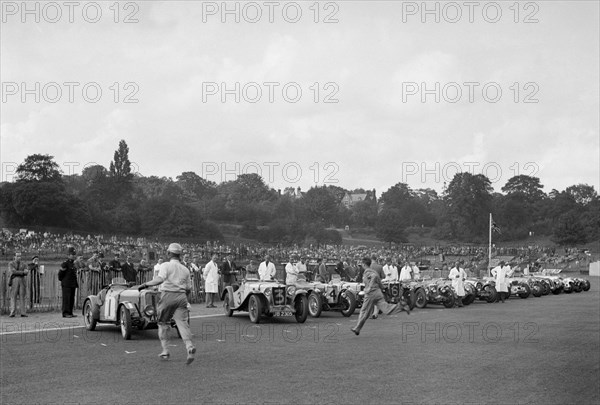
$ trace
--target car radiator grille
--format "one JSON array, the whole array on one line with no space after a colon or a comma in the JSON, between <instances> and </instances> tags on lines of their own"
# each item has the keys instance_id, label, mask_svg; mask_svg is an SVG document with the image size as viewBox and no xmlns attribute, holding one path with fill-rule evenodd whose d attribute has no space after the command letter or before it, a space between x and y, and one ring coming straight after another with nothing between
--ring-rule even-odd
<instances>
[{"instance_id":1,"label":"car radiator grille","mask_svg":"<svg viewBox=\"0 0 600 405\"><path fill-rule=\"evenodd\" d=\"M273 301L274 305L284 305L285 303L285 288L283 287L276 287L272 289L273 297Z\"/></svg>"}]
</instances>

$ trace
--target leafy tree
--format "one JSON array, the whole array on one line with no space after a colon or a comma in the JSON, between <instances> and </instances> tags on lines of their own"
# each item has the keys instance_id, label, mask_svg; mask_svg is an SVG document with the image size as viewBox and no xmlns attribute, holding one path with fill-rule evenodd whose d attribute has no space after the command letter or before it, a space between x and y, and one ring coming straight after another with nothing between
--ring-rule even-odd
<instances>
[{"instance_id":1,"label":"leafy tree","mask_svg":"<svg viewBox=\"0 0 600 405\"><path fill-rule=\"evenodd\" d=\"M118 149L114 153L113 161L111 161L110 166L110 175L115 181L120 182L127 182L133 179L133 176L131 172L131 163L128 156L129 152L129 148L124 140L120 140Z\"/></svg>"},{"instance_id":2,"label":"leafy tree","mask_svg":"<svg viewBox=\"0 0 600 405\"><path fill-rule=\"evenodd\" d=\"M501 190L509 195L519 194L523 195L526 201L533 203L545 197L543 190L543 185L540 184L540 180L539 178L526 175L518 175L510 178Z\"/></svg>"},{"instance_id":3,"label":"leafy tree","mask_svg":"<svg viewBox=\"0 0 600 405\"><path fill-rule=\"evenodd\" d=\"M404 232L403 221L400 211L394 208L385 208L379 215L377 219L376 232L377 238L383 241L388 242L400 243L407 242L407 239Z\"/></svg>"},{"instance_id":4,"label":"leafy tree","mask_svg":"<svg viewBox=\"0 0 600 405\"><path fill-rule=\"evenodd\" d=\"M315 186L308 190L302 199L300 200L305 212L306 219L311 222L316 222L322 225L328 225L334 222L334 220L337 210L338 205L336 201L336 197L325 187L321 187Z\"/></svg>"},{"instance_id":5,"label":"leafy tree","mask_svg":"<svg viewBox=\"0 0 600 405\"><path fill-rule=\"evenodd\" d=\"M576 203L582 205L586 205L593 201L598 199L598 195L593 186L585 184L579 184L568 187L565 191L568 194L572 196Z\"/></svg>"},{"instance_id":6,"label":"leafy tree","mask_svg":"<svg viewBox=\"0 0 600 405\"><path fill-rule=\"evenodd\" d=\"M483 241L487 235L492 197L491 193L493 189L490 181L485 175L481 174L474 175L468 172L462 172L455 175L446 190L445 199L448 211L446 221L450 222L453 237L460 240L464 240Z\"/></svg>"},{"instance_id":7,"label":"leafy tree","mask_svg":"<svg viewBox=\"0 0 600 405\"><path fill-rule=\"evenodd\" d=\"M177 185L182 189L185 198L192 201L196 201L210 198L216 195L216 183L207 180L192 172L183 172L181 175L177 176Z\"/></svg>"},{"instance_id":8,"label":"leafy tree","mask_svg":"<svg viewBox=\"0 0 600 405\"><path fill-rule=\"evenodd\" d=\"M56 182L60 182L62 180L60 166L53 160L53 156L38 154L34 154L27 157L24 162L17 167L16 172L18 181Z\"/></svg>"}]
</instances>

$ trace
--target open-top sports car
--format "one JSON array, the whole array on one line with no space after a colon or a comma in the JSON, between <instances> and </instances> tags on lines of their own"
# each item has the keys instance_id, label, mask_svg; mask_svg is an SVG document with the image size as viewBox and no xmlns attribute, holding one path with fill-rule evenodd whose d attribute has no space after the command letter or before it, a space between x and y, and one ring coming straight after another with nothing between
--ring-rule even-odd
<instances>
[{"instance_id":1,"label":"open-top sports car","mask_svg":"<svg viewBox=\"0 0 600 405\"><path fill-rule=\"evenodd\" d=\"M448 308L454 307L455 303L455 293L451 285L446 285L444 279L439 280L425 279L409 283L414 290L415 302L415 306L418 308L425 308L429 304L441 304Z\"/></svg>"},{"instance_id":2,"label":"open-top sports car","mask_svg":"<svg viewBox=\"0 0 600 405\"><path fill-rule=\"evenodd\" d=\"M383 292L385 298L387 302L393 304L400 303L405 304L409 306L410 310L413 310L415 306L416 298L414 294L414 287L410 283L397 281L381 281L384 287Z\"/></svg>"},{"instance_id":3,"label":"open-top sports car","mask_svg":"<svg viewBox=\"0 0 600 405\"><path fill-rule=\"evenodd\" d=\"M260 281L255 278L245 278L240 285L227 286L222 293L222 298L224 302L224 311L227 316L232 316L235 311L247 311L252 322L259 323L263 315L269 317L289 317L294 316L298 323L304 323L308 315L308 298L307 291L296 287L292 285L287 286L276 280L266 281Z\"/></svg>"},{"instance_id":4,"label":"open-top sports car","mask_svg":"<svg viewBox=\"0 0 600 405\"><path fill-rule=\"evenodd\" d=\"M470 283L465 280L463 285L465 294L462 298L462 305L469 305L475 301L477 293L476 288ZM446 279L441 279L440 283L451 287L455 295L455 301L458 301L459 298L456 291L452 286L452 280Z\"/></svg>"},{"instance_id":5,"label":"open-top sports car","mask_svg":"<svg viewBox=\"0 0 600 405\"><path fill-rule=\"evenodd\" d=\"M353 314L357 306L357 299L354 291L345 284L338 275L332 275L332 279L329 283L313 282L307 282L303 275L299 275L297 282L293 285L300 289L305 290L308 294L308 306L309 314L313 317L319 317L323 311L332 311L339 310L343 316L348 317Z\"/></svg>"},{"instance_id":6,"label":"open-top sports car","mask_svg":"<svg viewBox=\"0 0 600 405\"><path fill-rule=\"evenodd\" d=\"M95 330L98 323L105 323L120 326L122 335L125 340L131 339L132 331L134 327L140 330L157 328L157 306L160 293L155 289L146 289L141 291L129 284L122 278L113 278L110 284L106 286L96 295L90 295L84 301L82 312L86 328L91 331ZM176 326L174 321L171 321L171 326Z\"/></svg>"},{"instance_id":7,"label":"open-top sports car","mask_svg":"<svg viewBox=\"0 0 600 405\"><path fill-rule=\"evenodd\" d=\"M465 281L465 286L469 284L475 289L475 295L477 299L487 301L485 302L491 303L495 302L497 298L497 292L494 285L493 281L491 282L480 279L474 278L467 278Z\"/></svg>"}]
</instances>

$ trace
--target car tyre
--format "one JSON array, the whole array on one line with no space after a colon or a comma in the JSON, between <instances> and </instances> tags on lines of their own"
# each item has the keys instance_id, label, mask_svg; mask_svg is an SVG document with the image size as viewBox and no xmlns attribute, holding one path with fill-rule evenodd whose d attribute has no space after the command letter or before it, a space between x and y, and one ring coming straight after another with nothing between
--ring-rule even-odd
<instances>
[{"instance_id":1,"label":"car tyre","mask_svg":"<svg viewBox=\"0 0 600 405\"><path fill-rule=\"evenodd\" d=\"M420 309L426 308L427 304L427 296L423 288L417 288L414 295L415 297L415 306Z\"/></svg>"},{"instance_id":2,"label":"car tyre","mask_svg":"<svg viewBox=\"0 0 600 405\"><path fill-rule=\"evenodd\" d=\"M357 301L356 298L352 292L348 291L345 292L345 297L341 297L342 299L342 304L344 307L341 311L341 312L344 317L348 317L352 315L356 309L357 305Z\"/></svg>"},{"instance_id":3,"label":"car tyre","mask_svg":"<svg viewBox=\"0 0 600 405\"><path fill-rule=\"evenodd\" d=\"M443 300L443 304L445 308L453 308L455 304L456 299L455 301L454 293L452 292L451 292L446 295L445 295Z\"/></svg>"},{"instance_id":4,"label":"car tyre","mask_svg":"<svg viewBox=\"0 0 600 405\"><path fill-rule=\"evenodd\" d=\"M584 280L583 283L582 287L583 291L589 291L591 286L590 282L588 281L590 280Z\"/></svg>"},{"instance_id":5,"label":"car tyre","mask_svg":"<svg viewBox=\"0 0 600 405\"><path fill-rule=\"evenodd\" d=\"M531 284L531 293L532 293L534 297L541 297L543 293L543 289L544 289L541 283L536 283L538 282Z\"/></svg>"},{"instance_id":6,"label":"car tyre","mask_svg":"<svg viewBox=\"0 0 600 405\"><path fill-rule=\"evenodd\" d=\"M303 294L296 298L294 303L295 309L295 318L298 323L304 323L308 317L309 309L309 305L307 296Z\"/></svg>"},{"instance_id":7,"label":"car tyre","mask_svg":"<svg viewBox=\"0 0 600 405\"><path fill-rule=\"evenodd\" d=\"M230 305L230 301L229 292L226 292L224 297L223 306L224 312L226 316L231 317L232 317L234 311L231 309Z\"/></svg>"},{"instance_id":8,"label":"car tyre","mask_svg":"<svg viewBox=\"0 0 600 405\"><path fill-rule=\"evenodd\" d=\"M523 284L523 286L525 290L525 292L519 293L518 296L523 299L525 299L529 297L531 293L531 289L530 289L529 285L525 284Z\"/></svg>"},{"instance_id":9,"label":"car tyre","mask_svg":"<svg viewBox=\"0 0 600 405\"><path fill-rule=\"evenodd\" d=\"M542 295L549 295L552 291L549 283L545 282L543 282L541 283L542 287Z\"/></svg>"},{"instance_id":10,"label":"car tyre","mask_svg":"<svg viewBox=\"0 0 600 405\"><path fill-rule=\"evenodd\" d=\"M131 340L132 326L132 321L130 311L123 305L120 310L120 320L121 332L124 340Z\"/></svg>"},{"instance_id":11,"label":"car tyre","mask_svg":"<svg viewBox=\"0 0 600 405\"><path fill-rule=\"evenodd\" d=\"M86 329L90 331L94 331L96 327L97 323L97 321L93 316L92 305L90 300L87 300L85 304L84 303L83 316L84 322Z\"/></svg>"},{"instance_id":12,"label":"car tyre","mask_svg":"<svg viewBox=\"0 0 600 405\"><path fill-rule=\"evenodd\" d=\"M321 294L315 293L316 292L311 292L308 297L308 313L313 317L318 318L322 312L323 302Z\"/></svg>"},{"instance_id":13,"label":"car tyre","mask_svg":"<svg viewBox=\"0 0 600 405\"><path fill-rule=\"evenodd\" d=\"M498 294L494 286L488 285L487 285L483 287L483 290L486 291L487 295L485 299L487 303L491 303L495 302L498 298Z\"/></svg>"},{"instance_id":14,"label":"car tyre","mask_svg":"<svg viewBox=\"0 0 600 405\"><path fill-rule=\"evenodd\" d=\"M260 322L260 318L263 311L262 308L262 303L260 298L256 295L251 295L249 299L248 305L248 309L249 315L251 322L258 324Z\"/></svg>"}]
</instances>

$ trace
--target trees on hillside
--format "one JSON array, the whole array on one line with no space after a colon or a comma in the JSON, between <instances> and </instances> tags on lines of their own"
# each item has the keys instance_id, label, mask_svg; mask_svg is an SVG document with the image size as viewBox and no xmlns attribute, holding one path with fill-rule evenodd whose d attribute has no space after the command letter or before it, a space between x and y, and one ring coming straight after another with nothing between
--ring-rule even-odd
<instances>
[{"instance_id":1,"label":"trees on hillside","mask_svg":"<svg viewBox=\"0 0 600 405\"><path fill-rule=\"evenodd\" d=\"M413 189L406 183L397 183L381 194L378 200L364 189L346 190L338 186L316 186L303 193L291 187L285 188L283 193L274 190L257 174L242 174L234 180L217 184L201 177L192 171L185 171L173 179L164 177L133 175L127 143L121 140L108 169L101 165L86 166L80 175L63 176L52 156L40 154L29 155L18 167L15 182L0 184L0 214L9 226L56 226L116 233L195 237L215 240L223 238L213 220L241 225L240 235L271 243L337 243L340 234L328 227L372 228L381 240L389 242L405 242L407 233L423 227L432 229L435 236L457 241L482 242L487 240L489 212L504 231L497 237L512 240L525 238L531 233L550 235L559 244L576 244L598 239L600 231L600 200L593 186L579 184L545 194L539 178L523 175L512 177L501 189L503 193L494 193L489 179L482 174L456 173L440 197L433 189ZM361 201L352 200L347 208L345 194L353 192L368 195Z\"/></svg>"}]
</instances>

